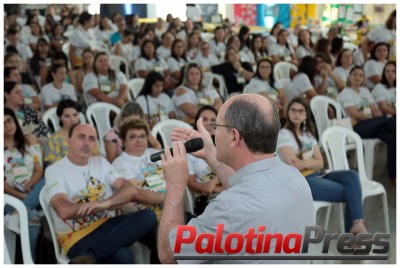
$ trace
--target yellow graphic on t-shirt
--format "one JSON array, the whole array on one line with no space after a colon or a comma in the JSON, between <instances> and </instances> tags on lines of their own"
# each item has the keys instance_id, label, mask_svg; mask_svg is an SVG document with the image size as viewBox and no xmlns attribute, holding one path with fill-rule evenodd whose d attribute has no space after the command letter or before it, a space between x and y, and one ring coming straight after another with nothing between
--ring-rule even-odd
<instances>
[{"instance_id":1,"label":"yellow graphic on t-shirt","mask_svg":"<svg viewBox=\"0 0 400 268\"><path fill-rule=\"evenodd\" d=\"M86 184L86 189L79 192L79 195L73 200L77 203L85 203L93 201L101 200L105 192L105 187L104 183L93 177L90 177Z\"/></svg>"}]
</instances>

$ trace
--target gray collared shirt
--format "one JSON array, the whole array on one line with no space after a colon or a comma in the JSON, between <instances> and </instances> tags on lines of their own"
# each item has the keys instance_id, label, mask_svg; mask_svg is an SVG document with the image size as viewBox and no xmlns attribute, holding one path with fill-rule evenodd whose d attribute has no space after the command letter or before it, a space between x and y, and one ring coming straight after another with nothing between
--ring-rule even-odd
<instances>
[{"instance_id":1,"label":"gray collared shirt","mask_svg":"<svg viewBox=\"0 0 400 268\"><path fill-rule=\"evenodd\" d=\"M215 235L218 224L224 224L223 241L225 241L226 236L231 233L238 233L245 235L250 228L254 228L256 233L271 234L280 233L284 236L290 233L304 234L306 226L314 226L314 219L313 200L308 183L297 169L282 162L277 155L270 158L252 163L240 169L229 178L231 187L226 189L210 202L202 215L191 220L187 225L195 227L197 236L202 233L210 233ZM309 263L309 261L245 260L180 260L179 263L301 263ZM195 243L182 244L181 255L200 255L195 250ZM177 228L173 228L169 235L170 246L174 252ZM243 241L243 250L236 255L253 255L246 253L246 240ZM271 242L270 252L263 254L275 255L275 243ZM253 239L252 249L255 249L257 239ZM202 246L206 248L207 240L202 239ZM259 226L265 226L265 231L259 231Z\"/></svg>"}]
</instances>

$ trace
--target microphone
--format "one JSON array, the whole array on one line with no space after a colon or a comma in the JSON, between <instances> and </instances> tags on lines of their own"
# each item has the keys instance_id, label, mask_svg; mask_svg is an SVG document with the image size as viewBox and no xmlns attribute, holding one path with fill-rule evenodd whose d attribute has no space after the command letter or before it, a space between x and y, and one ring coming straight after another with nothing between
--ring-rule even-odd
<instances>
[{"instance_id":1,"label":"microphone","mask_svg":"<svg viewBox=\"0 0 400 268\"><path fill-rule=\"evenodd\" d=\"M184 143L185 149L186 147L186 152L189 153L195 152L202 149L204 146L204 144L202 138L196 138L194 139L188 140L188 141ZM153 163L154 162L161 160L161 155L164 154L164 150L150 155L150 159ZM172 155L173 155L173 148L171 148L169 149Z\"/></svg>"}]
</instances>

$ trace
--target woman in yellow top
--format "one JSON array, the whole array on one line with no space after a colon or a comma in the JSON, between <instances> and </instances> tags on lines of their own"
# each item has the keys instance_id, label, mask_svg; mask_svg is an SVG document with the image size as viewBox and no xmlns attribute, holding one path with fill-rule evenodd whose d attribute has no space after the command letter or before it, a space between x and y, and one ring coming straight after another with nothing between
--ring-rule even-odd
<instances>
[{"instance_id":1,"label":"woman in yellow top","mask_svg":"<svg viewBox=\"0 0 400 268\"><path fill-rule=\"evenodd\" d=\"M43 159L46 167L63 158L68 152L68 147L67 140L69 131L72 126L80 122L79 114L80 108L78 104L74 101L69 99L61 100L57 106L56 113L59 119L59 123L61 127L61 129L49 137L44 145L44 155ZM93 155L97 155L99 151L97 146Z\"/></svg>"}]
</instances>

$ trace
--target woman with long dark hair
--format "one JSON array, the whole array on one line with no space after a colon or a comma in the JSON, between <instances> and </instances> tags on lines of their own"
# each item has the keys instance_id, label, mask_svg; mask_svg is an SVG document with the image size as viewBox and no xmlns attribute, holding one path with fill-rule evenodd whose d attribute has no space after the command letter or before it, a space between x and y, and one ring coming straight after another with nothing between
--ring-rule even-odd
<instances>
[{"instance_id":1,"label":"woman with long dark hair","mask_svg":"<svg viewBox=\"0 0 400 268\"><path fill-rule=\"evenodd\" d=\"M40 146L33 134L24 135L14 111L8 108L4 108L4 193L15 197L21 200L27 208L28 213L30 244L33 260L35 255L37 238L39 234L41 225L37 210L40 206L39 199L39 194L44 184L43 173L42 155ZM4 224L10 230L19 234L20 230L19 220L19 216L16 212L13 207L8 205L4 207Z\"/></svg>"},{"instance_id":2,"label":"woman with long dark hair","mask_svg":"<svg viewBox=\"0 0 400 268\"><path fill-rule=\"evenodd\" d=\"M345 217L345 231L355 235L361 233L368 233L364 223L364 215L363 215L361 186L358 174L354 171L349 170L337 171L332 171L325 174L322 170L324 166L323 158L317 142L311 122L311 115L307 101L303 98L299 97L293 99L289 104L287 108L287 122L285 127L281 129L278 136L277 149L282 160L298 169L305 177L310 187L314 201L342 202L346 202Z\"/></svg>"},{"instance_id":3,"label":"woman with long dark hair","mask_svg":"<svg viewBox=\"0 0 400 268\"><path fill-rule=\"evenodd\" d=\"M376 85L372 91L372 94L380 109L384 114L396 116L396 62L392 61L388 61L383 70L381 82Z\"/></svg>"},{"instance_id":4,"label":"woman with long dark hair","mask_svg":"<svg viewBox=\"0 0 400 268\"><path fill-rule=\"evenodd\" d=\"M371 91L375 85L381 81L382 77L382 73L385 65L388 59L390 46L388 44L384 43L377 43L372 50L370 59L365 63L364 68L365 74L367 81L366 87L367 86Z\"/></svg>"},{"instance_id":5,"label":"woman with long dark hair","mask_svg":"<svg viewBox=\"0 0 400 268\"><path fill-rule=\"evenodd\" d=\"M104 52L100 52L95 55L93 66L93 72L85 76L83 80L83 90L86 97L87 106L97 101L105 102L121 107L123 106L127 99L128 87L128 83L126 78L124 74L120 71L116 71L111 68L108 54Z\"/></svg>"},{"instance_id":6,"label":"woman with long dark hair","mask_svg":"<svg viewBox=\"0 0 400 268\"><path fill-rule=\"evenodd\" d=\"M274 64L280 61L285 61L290 62L296 65L298 64L296 54L294 50L288 41L289 32L285 29L281 29L278 33L277 38L277 42L269 47L269 56L271 56Z\"/></svg>"},{"instance_id":7,"label":"woman with long dark hair","mask_svg":"<svg viewBox=\"0 0 400 268\"><path fill-rule=\"evenodd\" d=\"M143 87L138 96L136 100L141 107L144 113L146 120L150 126L150 129L157 123L165 119L177 119L174 105L171 99L167 94L163 92L165 83L164 78L161 74L157 72L151 71L146 78Z\"/></svg>"},{"instance_id":8,"label":"woman with long dark hair","mask_svg":"<svg viewBox=\"0 0 400 268\"><path fill-rule=\"evenodd\" d=\"M377 106L373 97L368 89L364 87L365 75L362 67L354 66L350 72L348 82L348 86L339 94L337 99L344 109L352 121L354 130L361 138L366 139L378 138L387 144L387 159L389 179L395 184L396 178L396 118L384 115L382 113Z\"/></svg>"},{"instance_id":9,"label":"woman with long dark hair","mask_svg":"<svg viewBox=\"0 0 400 268\"><path fill-rule=\"evenodd\" d=\"M300 30L298 34L298 46L296 49L296 55L299 61L300 60L306 56L313 56L314 54L314 45L311 39L311 34L308 30L304 29L302 30Z\"/></svg>"}]
</instances>

